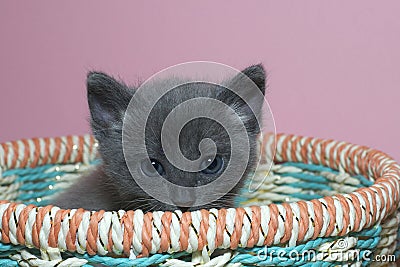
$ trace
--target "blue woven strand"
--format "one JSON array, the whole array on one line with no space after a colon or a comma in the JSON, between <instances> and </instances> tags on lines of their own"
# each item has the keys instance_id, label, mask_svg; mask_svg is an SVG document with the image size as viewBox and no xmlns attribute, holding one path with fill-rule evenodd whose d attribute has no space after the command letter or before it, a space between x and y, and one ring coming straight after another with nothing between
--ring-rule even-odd
<instances>
[{"instance_id":1,"label":"blue woven strand","mask_svg":"<svg viewBox=\"0 0 400 267\"><path fill-rule=\"evenodd\" d=\"M57 171L59 172L54 171L56 172L51 172L35 174L30 174L22 176L19 176L16 180L16 182L27 182L32 181L30 182L36 181L48 179L52 179L57 176L62 176L66 173L65 172Z\"/></svg>"},{"instance_id":2,"label":"blue woven strand","mask_svg":"<svg viewBox=\"0 0 400 267\"><path fill-rule=\"evenodd\" d=\"M353 176L360 180L361 183L363 187L368 187L373 185L374 183L373 181L369 180L363 176L361 175L355 175L357 176Z\"/></svg>"},{"instance_id":3,"label":"blue woven strand","mask_svg":"<svg viewBox=\"0 0 400 267\"><path fill-rule=\"evenodd\" d=\"M33 199L38 198L44 197L45 196L49 196L54 194L53 190L48 190L46 191L42 191L29 193L27 192L19 195L16 199L20 201L24 201Z\"/></svg>"},{"instance_id":4,"label":"blue woven strand","mask_svg":"<svg viewBox=\"0 0 400 267\"><path fill-rule=\"evenodd\" d=\"M3 267L12 267L19 266L17 261L10 259L0 259L0 266Z\"/></svg>"},{"instance_id":5,"label":"blue woven strand","mask_svg":"<svg viewBox=\"0 0 400 267\"><path fill-rule=\"evenodd\" d=\"M316 165L303 163L297 162L286 162L281 164L284 166L291 166L299 168L305 170L313 172L330 172L334 174L339 174L339 172L328 167L320 165ZM359 180L361 184L356 187L365 187L373 185L374 182L369 180L363 176L361 175L359 175L353 176Z\"/></svg>"},{"instance_id":6,"label":"blue woven strand","mask_svg":"<svg viewBox=\"0 0 400 267\"><path fill-rule=\"evenodd\" d=\"M3 177L15 175L22 175L20 176L32 174L44 173L49 169L55 166L59 166L57 165L48 164L46 165L38 166L34 168L20 168L7 170L3 172Z\"/></svg>"},{"instance_id":7,"label":"blue woven strand","mask_svg":"<svg viewBox=\"0 0 400 267\"><path fill-rule=\"evenodd\" d=\"M335 172L333 173L338 172L328 167L320 165L309 164L298 162L285 162L280 165L285 166L291 166L299 168L305 170L313 172Z\"/></svg>"},{"instance_id":8,"label":"blue woven strand","mask_svg":"<svg viewBox=\"0 0 400 267\"><path fill-rule=\"evenodd\" d=\"M96 255L94 256L90 256L87 254L82 255L80 254L74 253L73 256L79 258L86 259L90 263L98 263L110 266L127 267L132 266L139 267L143 267L162 263L169 259L176 258L189 254L185 252L179 252L181 253L167 254L155 254L148 257L139 258L135 259L121 258L116 258L105 256L100 256ZM90 264L86 266L91 266Z\"/></svg>"},{"instance_id":9,"label":"blue woven strand","mask_svg":"<svg viewBox=\"0 0 400 267\"><path fill-rule=\"evenodd\" d=\"M351 235L358 237L365 236L369 237L372 236L379 236L382 230L382 227L380 225L376 225L370 228L366 229L365 229L359 232L355 232Z\"/></svg>"},{"instance_id":10,"label":"blue woven strand","mask_svg":"<svg viewBox=\"0 0 400 267\"><path fill-rule=\"evenodd\" d=\"M22 248L24 247L12 245L10 244L6 244L0 243L0 252L8 251L17 250L21 248Z\"/></svg>"},{"instance_id":11,"label":"blue woven strand","mask_svg":"<svg viewBox=\"0 0 400 267\"><path fill-rule=\"evenodd\" d=\"M315 193L311 194L297 193L293 193L291 194L287 194L287 196L294 198L305 200L311 200L321 198L323 198L323 196Z\"/></svg>"},{"instance_id":12,"label":"blue woven strand","mask_svg":"<svg viewBox=\"0 0 400 267\"><path fill-rule=\"evenodd\" d=\"M311 174L307 173L293 173L290 172L286 173L281 173L280 176L283 177L292 177L300 179L304 181L315 183L326 183L329 181L325 177Z\"/></svg>"},{"instance_id":13,"label":"blue woven strand","mask_svg":"<svg viewBox=\"0 0 400 267\"><path fill-rule=\"evenodd\" d=\"M38 166L34 168L28 168L30 167L25 168L21 168L11 169L4 171L3 171L2 175L3 177L15 175L20 176L30 175L39 174L46 174L49 169L59 166L58 164L45 164L47 165ZM89 162L89 165L96 165L102 162L98 159L92 160L94 161ZM63 174L65 172L58 172L59 173ZM53 173L57 173L57 172L53 172Z\"/></svg>"},{"instance_id":14,"label":"blue woven strand","mask_svg":"<svg viewBox=\"0 0 400 267\"><path fill-rule=\"evenodd\" d=\"M291 183L290 186L292 187L304 189L317 190L331 190L333 189L329 186L324 184L313 183L309 182L294 182L296 183Z\"/></svg>"},{"instance_id":15,"label":"blue woven strand","mask_svg":"<svg viewBox=\"0 0 400 267\"><path fill-rule=\"evenodd\" d=\"M39 190L48 189L48 188L51 184L53 187L56 183L56 181L44 181L40 183L26 183L22 185L19 189L20 190L28 191L35 190Z\"/></svg>"},{"instance_id":16,"label":"blue woven strand","mask_svg":"<svg viewBox=\"0 0 400 267\"><path fill-rule=\"evenodd\" d=\"M0 265L1 267L3 266L8 267L8 266L12 267L14 266L18 266L18 262L14 260L8 258L10 255L15 254L21 249L23 249L23 247L21 246L17 246L9 244L6 244L0 243L0 257L3 259L0 259Z\"/></svg>"}]
</instances>

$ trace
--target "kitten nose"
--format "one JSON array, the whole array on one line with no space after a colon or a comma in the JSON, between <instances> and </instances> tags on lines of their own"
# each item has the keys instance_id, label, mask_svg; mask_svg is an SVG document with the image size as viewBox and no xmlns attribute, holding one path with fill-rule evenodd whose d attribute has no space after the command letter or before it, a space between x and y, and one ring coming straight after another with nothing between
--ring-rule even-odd
<instances>
[{"instance_id":1,"label":"kitten nose","mask_svg":"<svg viewBox=\"0 0 400 267\"><path fill-rule=\"evenodd\" d=\"M175 192L170 192L170 198L173 204L178 208L183 211L187 211L190 207L192 207L195 202L195 196L194 191L188 188L184 188L186 189L180 189L173 191Z\"/></svg>"}]
</instances>

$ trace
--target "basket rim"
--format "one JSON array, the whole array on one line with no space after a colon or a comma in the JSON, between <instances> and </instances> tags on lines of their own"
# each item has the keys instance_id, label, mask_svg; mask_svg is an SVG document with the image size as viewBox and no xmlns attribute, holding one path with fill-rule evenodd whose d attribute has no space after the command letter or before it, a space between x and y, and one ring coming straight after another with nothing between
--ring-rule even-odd
<instances>
[{"instance_id":1,"label":"basket rim","mask_svg":"<svg viewBox=\"0 0 400 267\"><path fill-rule=\"evenodd\" d=\"M400 184L400 166L390 157L384 153L367 147L344 142L292 135L276 134L276 148L274 162L292 161L326 166L336 170L345 170L350 174L360 174L375 180L371 187L361 188L349 194L339 194L309 201L301 201L243 208L201 210L190 212L149 212L145 214L140 210L120 211L86 211L82 209L64 210L51 205L43 207L21 204L4 200L0 200L0 214L2 218L0 225L1 242L45 249L55 247L73 252L104 255L110 252L127 256L133 253L137 256L145 256L156 253L186 251L190 252L207 248L210 252L216 248L232 248L284 244L294 245L321 237L342 236L368 228L385 219L399 207ZM16 168L35 167L47 164L88 163L96 156L97 141L90 135L24 139L0 144L0 178L2 171ZM267 145L271 140L271 136L267 136L262 142Z\"/></svg>"}]
</instances>

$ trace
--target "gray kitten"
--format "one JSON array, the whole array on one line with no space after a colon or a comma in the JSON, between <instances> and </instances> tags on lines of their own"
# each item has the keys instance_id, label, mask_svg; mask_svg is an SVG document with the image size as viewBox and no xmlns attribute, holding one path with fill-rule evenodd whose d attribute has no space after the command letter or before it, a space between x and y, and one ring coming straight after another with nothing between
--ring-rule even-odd
<instances>
[{"instance_id":1,"label":"gray kitten","mask_svg":"<svg viewBox=\"0 0 400 267\"><path fill-rule=\"evenodd\" d=\"M265 90L265 73L262 65L255 65L247 68L239 75L230 80L229 84L249 96L254 113L246 103L236 94L222 86L218 85L198 82L183 84L163 96L153 108L146 125L146 133L145 142L148 155L150 159L149 163L143 162L139 164L143 178L160 175L165 179L177 185L188 187L197 187L214 181L225 169L231 157L231 141L240 145L245 140L240 140L233 136L229 137L226 130L218 123L210 119L200 118L191 121L184 126L179 135L179 145L182 153L186 158L193 160L200 157L199 142L205 138L209 138L215 142L217 149L215 159L204 158L206 163L200 172L191 172L180 170L170 163L165 156L161 143L161 130L164 120L174 107L187 100L200 97L206 97L218 100L232 108L239 116L245 126L250 147L250 158L242 178L230 191L211 203L200 206L191 206L193 200L186 196L180 196L179 201L173 201L176 205L165 204L151 197L139 187L130 174L123 152L122 141L122 132L124 115L129 103L137 88L131 88L104 73L90 72L87 77L87 94L91 117L91 125L93 133L99 143L99 151L102 162L94 171L82 177L69 188L57 196L52 203L62 208L83 208L89 210L118 210L141 209L145 212L157 210L172 211L178 209L183 211L215 208L232 207L234 198L242 187L244 178L254 169L257 157L256 140L261 128L256 118L260 116L264 99L260 99L256 93L253 98L249 89L243 86L243 74L251 79L264 96ZM162 86L169 83L167 79L152 86ZM172 198L176 197L174 192L164 192ZM232 114L226 111L225 118L229 120Z\"/></svg>"}]
</instances>

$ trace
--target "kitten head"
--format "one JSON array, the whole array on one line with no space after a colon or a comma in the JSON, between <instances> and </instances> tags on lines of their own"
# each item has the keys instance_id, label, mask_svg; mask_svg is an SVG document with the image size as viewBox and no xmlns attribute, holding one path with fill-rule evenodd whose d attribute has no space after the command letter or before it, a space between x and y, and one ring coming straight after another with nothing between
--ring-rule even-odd
<instances>
[{"instance_id":1,"label":"kitten head","mask_svg":"<svg viewBox=\"0 0 400 267\"><path fill-rule=\"evenodd\" d=\"M87 85L92 130L99 143L99 151L103 162L102 167L109 178L108 182L118 194L122 209L165 210L194 210L202 208L211 208L232 207L234 198L238 193L244 179L254 167L257 158L256 151L256 139L261 130L257 119L260 115L264 99L260 95L249 89L246 80L250 79L264 96L265 89L265 73L262 65L256 65L247 68L226 83L226 87L214 84L199 82L183 83L161 97L152 109L145 126L145 140L147 156L138 155L134 163L140 170L139 174L144 179L160 175L165 179L177 185L193 188L207 184L218 178L226 170L231 158L231 144L249 144L250 148L242 147L249 150L249 160L241 179L230 191L211 203L191 208L194 195L182 194L175 192L165 192L175 205L169 205L161 202L151 197L140 188L132 177L127 166L122 145L122 134L125 112L137 88L131 88L104 73L92 72L88 74ZM188 112L196 108L200 109L204 108L200 101L187 111L171 113L174 108L188 100L202 98L214 99L223 103L227 109L215 109L219 117L228 122L240 118L246 130L246 140L240 140L244 136L236 133L236 128L229 135L226 129L218 122L204 117L200 117L189 121L180 129L172 129L177 126L173 124L166 125L173 131L179 132L179 149L186 159L200 161L200 169L194 172L180 169L170 162L165 154L169 142L161 142L161 130L168 115L173 113L172 119L177 122ZM210 156L207 152L210 148L206 146L202 152L199 148L201 141L207 138L211 139L216 147L216 155ZM149 85L155 87L168 86L171 80L162 80ZM131 135L135 135L135 124L129 127ZM247 104L238 94L246 96ZM214 108L209 107L211 114ZM233 91L226 88L235 88Z\"/></svg>"}]
</instances>

